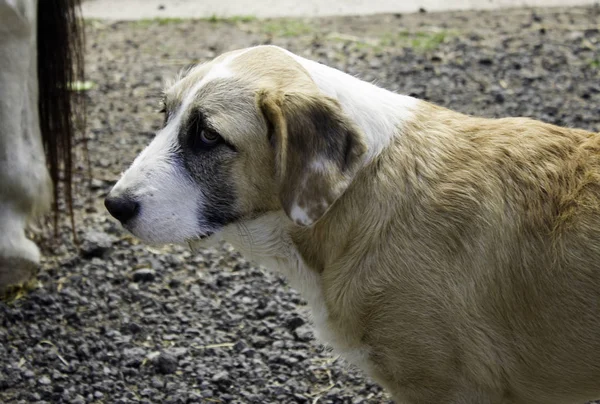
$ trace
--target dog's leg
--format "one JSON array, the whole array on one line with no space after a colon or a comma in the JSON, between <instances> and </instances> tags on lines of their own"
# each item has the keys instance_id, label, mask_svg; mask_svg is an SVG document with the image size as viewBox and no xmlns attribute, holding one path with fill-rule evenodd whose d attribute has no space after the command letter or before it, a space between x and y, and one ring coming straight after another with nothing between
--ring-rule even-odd
<instances>
[{"instance_id":1,"label":"dog's leg","mask_svg":"<svg viewBox=\"0 0 600 404\"><path fill-rule=\"evenodd\" d=\"M0 0L0 182L0 294L4 294L9 287L21 284L31 278L37 269L40 257L39 248L25 236L25 228L30 220L47 211L50 205L52 188L46 164L39 127L38 107L36 34L37 0Z\"/></svg>"}]
</instances>

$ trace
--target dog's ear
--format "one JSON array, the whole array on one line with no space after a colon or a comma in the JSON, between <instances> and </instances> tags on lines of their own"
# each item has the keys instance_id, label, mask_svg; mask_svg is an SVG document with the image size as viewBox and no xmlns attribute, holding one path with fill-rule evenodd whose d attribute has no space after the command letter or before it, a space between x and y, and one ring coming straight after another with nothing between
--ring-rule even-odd
<instances>
[{"instance_id":1,"label":"dog's ear","mask_svg":"<svg viewBox=\"0 0 600 404\"><path fill-rule=\"evenodd\" d=\"M286 93L271 91L263 91L258 94L258 104L267 121L269 129L269 140L275 152L275 167L281 204L287 215L298 225L309 226L323 216L334 202L345 192L362 163L366 148L359 130L344 113L337 101L324 95L300 92Z\"/></svg>"}]
</instances>

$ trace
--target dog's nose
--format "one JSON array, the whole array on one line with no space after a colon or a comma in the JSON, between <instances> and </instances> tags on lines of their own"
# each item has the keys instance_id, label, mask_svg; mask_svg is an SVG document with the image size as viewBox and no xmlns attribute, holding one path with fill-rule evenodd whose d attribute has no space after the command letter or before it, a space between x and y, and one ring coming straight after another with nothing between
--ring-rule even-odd
<instances>
[{"instance_id":1,"label":"dog's nose","mask_svg":"<svg viewBox=\"0 0 600 404\"><path fill-rule=\"evenodd\" d=\"M125 196L117 196L117 197L109 195L105 200L105 206L108 211L111 215L122 223L124 223L130 220L138 213L139 209L139 203L133 199L129 197Z\"/></svg>"}]
</instances>

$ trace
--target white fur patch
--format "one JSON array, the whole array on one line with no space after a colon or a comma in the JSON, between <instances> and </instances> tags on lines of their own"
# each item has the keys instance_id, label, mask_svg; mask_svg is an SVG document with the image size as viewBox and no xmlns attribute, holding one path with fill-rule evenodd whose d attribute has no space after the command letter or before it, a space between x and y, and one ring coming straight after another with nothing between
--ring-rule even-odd
<instances>
[{"instance_id":1,"label":"white fur patch","mask_svg":"<svg viewBox=\"0 0 600 404\"><path fill-rule=\"evenodd\" d=\"M319 341L333 348L335 352L343 356L348 362L365 369L369 368L369 351L367 347L357 347L352 345L345 336L335 333L329 324L329 313L323 295L321 281L319 275L307 266L296 249L289 235L289 229L290 223L283 213L273 212L243 223L243 225L235 224L227 226L216 236L230 243L249 260L259 264L286 277L290 285L300 293L307 302L310 309L316 337Z\"/></svg>"},{"instance_id":2,"label":"white fur patch","mask_svg":"<svg viewBox=\"0 0 600 404\"><path fill-rule=\"evenodd\" d=\"M321 173L325 173L329 171L331 162L329 160L323 159L318 159L320 160L315 160L311 162L310 167L310 169L316 172Z\"/></svg>"},{"instance_id":3,"label":"white fur patch","mask_svg":"<svg viewBox=\"0 0 600 404\"><path fill-rule=\"evenodd\" d=\"M297 205L294 205L292 208L290 213L290 217L295 223L306 226L310 225L313 222L306 212L306 211L301 208Z\"/></svg>"}]
</instances>

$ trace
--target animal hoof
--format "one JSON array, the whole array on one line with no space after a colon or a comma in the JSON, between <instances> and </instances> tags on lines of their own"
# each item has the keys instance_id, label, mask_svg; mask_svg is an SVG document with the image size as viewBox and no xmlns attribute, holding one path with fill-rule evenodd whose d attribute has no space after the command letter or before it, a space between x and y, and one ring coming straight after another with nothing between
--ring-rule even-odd
<instances>
[{"instance_id":1,"label":"animal hoof","mask_svg":"<svg viewBox=\"0 0 600 404\"><path fill-rule=\"evenodd\" d=\"M35 284L37 274L39 269L39 265L33 261L18 257L0 257L0 300L11 300L32 289Z\"/></svg>"}]
</instances>

